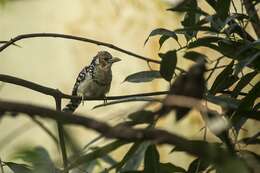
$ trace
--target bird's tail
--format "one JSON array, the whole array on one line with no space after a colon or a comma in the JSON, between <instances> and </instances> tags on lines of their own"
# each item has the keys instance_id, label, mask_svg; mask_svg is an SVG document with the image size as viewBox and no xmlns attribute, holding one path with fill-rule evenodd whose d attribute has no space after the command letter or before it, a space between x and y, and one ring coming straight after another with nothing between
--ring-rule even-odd
<instances>
[{"instance_id":1,"label":"bird's tail","mask_svg":"<svg viewBox=\"0 0 260 173\"><path fill-rule=\"evenodd\" d=\"M77 108L80 104L81 102L82 101L78 100L71 99L69 103L64 107L62 111L64 112L68 112L73 113Z\"/></svg>"}]
</instances>

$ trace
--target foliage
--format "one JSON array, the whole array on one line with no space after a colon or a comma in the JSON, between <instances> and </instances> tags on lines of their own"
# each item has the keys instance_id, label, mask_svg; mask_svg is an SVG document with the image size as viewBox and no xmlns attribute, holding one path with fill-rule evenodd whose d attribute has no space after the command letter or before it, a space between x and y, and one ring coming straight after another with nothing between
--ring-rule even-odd
<instances>
[{"instance_id":1,"label":"foliage","mask_svg":"<svg viewBox=\"0 0 260 173\"><path fill-rule=\"evenodd\" d=\"M256 39L248 32L247 27L248 23L253 24L259 16L250 16L247 12L238 10L233 0L203 0L214 12L211 14L204 10L200 5L198 0L186 0L175 6L168 9L168 11L184 16L181 22L182 27L172 30L161 28L153 29L143 44L147 44L152 37L160 36L159 43L160 49L168 39L173 39L178 43L179 47L174 47L170 50L164 53L158 52L160 58L160 66L159 70L142 71L130 75L125 78L126 82L140 83L147 82L160 78L168 82L174 83L174 76L183 75L184 71L178 68L178 59L183 58L190 60L194 63L202 61L206 63L208 69L205 75L208 88L205 92L204 99L210 102L217 104L222 107L223 112L223 116L230 124L217 131L210 127L210 123L208 128L220 139L221 143L210 143L204 140L196 141L187 140L182 149L179 147L174 148L174 152L184 152L193 153L197 158L193 160L187 168L180 167L171 162L165 163L160 163L160 154L155 143L160 141L136 141L133 143L126 141L116 140L101 147L95 147L84 149L75 146L65 171L73 170L77 172L78 170L92 172L98 167L105 173L116 170L116 172L127 173L173 173L177 172L190 173L208 172L227 173L231 172L244 173L253 172L259 165L250 163L259 163L260 156L253 152L246 149L241 150L238 146L242 143L248 145L260 145L259 131L253 136L248 136L239 140L237 138L242 127L248 119L255 121L259 121L259 103L257 103L260 95L260 84L259 80L260 62L260 45L259 34ZM3 165L8 167L14 172L30 173L33 172L59 172L61 171L56 164L49 156L48 152L42 147L38 147L33 149L19 152L18 155L26 164L22 164L11 162L3 162ZM143 109L129 115L127 121L121 124L126 125L130 128L140 124L149 126L146 129L154 129L158 119L153 117L154 112ZM132 144L121 160L112 158L110 154L113 151L127 144ZM214 112L207 112L207 119L204 121L213 122L220 117ZM201 48L217 52L220 57L209 57ZM66 137L66 143L73 144L73 138ZM255 0L251 2L254 8L260 1ZM185 37L185 42L181 44L180 39ZM102 163L107 163L105 169ZM181 50L185 53L182 58ZM251 157L244 157L245 153ZM247 3L241 3L243 7ZM231 132L236 135L231 136Z\"/></svg>"}]
</instances>

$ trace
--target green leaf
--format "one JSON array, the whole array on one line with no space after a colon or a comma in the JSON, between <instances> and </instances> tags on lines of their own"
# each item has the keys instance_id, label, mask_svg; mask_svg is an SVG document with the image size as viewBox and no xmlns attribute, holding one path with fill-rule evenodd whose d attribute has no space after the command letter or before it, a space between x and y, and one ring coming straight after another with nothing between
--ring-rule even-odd
<instances>
[{"instance_id":1,"label":"green leaf","mask_svg":"<svg viewBox=\"0 0 260 173\"><path fill-rule=\"evenodd\" d=\"M151 111L141 110L142 111L138 111L133 113L129 115L128 116L129 120L130 119L134 122L138 124L145 123L152 123L154 121L154 117L153 114L155 114Z\"/></svg>"},{"instance_id":2,"label":"green leaf","mask_svg":"<svg viewBox=\"0 0 260 173\"><path fill-rule=\"evenodd\" d=\"M208 13L204 11L199 7L198 7L196 3L188 1L182 1L175 6L171 8L167 9L167 11L180 12L198 13L198 14L207 16L208 14Z\"/></svg>"},{"instance_id":3,"label":"green leaf","mask_svg":"<svg viewBox=\"0 0 260 173\"><path fill-rule=\"evenodd\" d=\"M203 61L205 62L207 58L207 56L203 54L199 53L195 51L188 51L190 52L186 52L184 55L184 58L194 61L194 62Z\"/></svg>"},{"instance_id":4,"label":"green leaf","mask_svg":"<svg viewBox=\"0 0 260 173\"><path fill-rule=\"evenodd\" d=\"M243 28L245 27L240 26L239 22L238 24L234 17L230 16L226 21L225 24L229 24L228 25L224 31L224 33L228 34L229 35L233 34L234 33L238 34L238 36L239 36L245 40L248 41L253 42L255 39Z\"/></svg>"},{"instance_id":5,"label":"green leaf","mask_svg":"<svg viewBox=\"0 0 260 173\"><path fill-rule=\"evenodd\" d=\"M196 159L192 161L192 162L189 166L187 173L195 173L195 172L197 173L205 171L210 165L208 162L200 159Z\"/></svg>"},{"instance_id":6,"label":"green leaf","mask_svg":"<svg viewBox=\"0 0 260 173\"><path fill-rule=\"evenodd\" d=\"M240 102L239 101L239 100L231 98L232 97L228 97L223 95L219 96L215 96L211 94L208 94L206 97L207 100L220 106L223 108L237 109Z\"/></svg>"},{"instance_id":7,"label":"green leaf","mask_svg":"<svg viewBox=\"0 0 260 173\"><path fill-rule=\"evenodd\" d=\"M256 111L260 110L260 102L256 104L255 104L254 108L252 109Z\"/></svg>"},{"instance_id":8,"label":"green leaf","mask_svg":"<svg viewBox=\"0 0 260 173\"><path fill-rule=\"evenodd\" d=\"M167 9L167 11L182 12L191 12L196 13L207 16L209 14L201 9L202 8L196 7L198 8L191 6L187 6L187 5L185 6L178 6L171 8ZM186 2L188 1L184 1L182 2Z\"/></svg>"},{"instance_id":9,"label":"green leaf","mask_svg":"<svg viewBox=\"0 0 260 173\"><path fill-rule=\"evenodd\" d=\"M169 36L163 35L162 35L159 40L159 46L160 44L159 50L161 48L164 42L170 38Z\"/></svg>"},{"instance_id":10,"label":"green leaf","mask_svg":"<svg viewBox=\"0 0 260 173\"><path fill-rule=\"evenodd\" d=\"M255 64L255 67L259 69L260 69L260 64L257 64L257 62L254 62L258 59L257 58L259 59L260 57L260 52L257 52L257 53L253 55L243 59L244 60L241 60L236 64L235 69L235 74L237 74L241 72L244 68L244 67L249 66L252 64Z\"/></svg>"},{"instance_id":11,"label":"green leaf","mask_svg":"<svg viewBox=\"0 0 260 173\"><path fill-rule=\"evenodd\" d=\"M232 172L237 173L250 173L249 169L246 163L241 159L233 157L234 158L228 158L224 160L226 161L222 163L224 164L218 165L216 167L216 173L234 173Z\"/></svg>"},{"instance_id":12,"label":"green leaf","mask_svg":"<svg viewBox=\"0 0 260 173\"><path fill-rule=\"evenodd\" d=\"M160 56L162 60L161 59L160 69L160 73L163 78L168 81L171 81L173 75L177 62L177 57L176 50L172 51L169 51L164 54L159 54L159 56Z\"/></svg>"},{"instance_id":13,"label":"green leaf","mask_svg":"<svg viewBox=\"0 0 260 173\"><path fill-rule=\"evenodd\" d=\"M218 16L224 21L227 17L229 13L230 5L231 0L217 0L216 8Z\"/></svg>"},{"instance_id":14,"label":"green leaf","mask_svg":"<svg viewBox=\"0 0 260 173\"><path fill-rule=\"evenodd\" d=\"M147 82L149 82L157 78L161 78L160 72L158 71L140 71L142 72L138 72L130 75L126 77L124 81L136 83Z\"/></svg>"},{"instance_id":15,"label":"green leaf","mask_svg":"<svg viewBox=\"0 0 260 173\"><path fill-rule=\"evenodd\" d=\"M248 159L248 155L250 159L248 160L251 161L253 165L250 165L257 168L256 166L258 165L258 169L259 167L259 165L260 164L254 165L254 163L260 163L260 155L254 152L247 150L241 150L240 153L243 154L243 157L246 153ZM252 155L253 157L254 158L251 157Z\"/></svg>"},{"instance_id":16,"label":"green leaf","mask_svg":"<svg viewBox=\"0 0 260 173\"><path fill-rule=\"evenodd\" d=\"M186 173L186 170L178 166L176 166L171 163L160 163L160 173Z\"/></svg>"},{"instance_id":17,"label":"green leaf","mask_svg":"<svg viewBox=\"0 0 260 173\"><path fill-rule=\"evenodd\" d=\"M41 147L34 147L36 148L22 150L16 153L16 157L19 158L32 165L32 168L33 172L42 173L48 172L53 173L57 172L57 169L54 164L49 155L49 154L45 148Z\"/></svg>"},{"instance_id":18,"label":"green leaf","mask_svg":"<svg viewBox=\"0 0 260 173\"><path fill-rule=\"evenodd\" d=\"M145 152L147 148L150 144L150 142L137 142L133 144L124 157L116 166L117 171L115 172L122 172L131 170L138 169L144 157L145 153Z\"/></svg>"},{"instance_id":19,"label":"green leaf","mask_svg":"<svg viewBox=\"0 0 260 173\"><path fill-rule=\"evenodd\" d=\"M215 50L219 48L215 45L212 43L218 43L218 41L222 40L222 38L213 36L204 36L206 37L199 38L196 40L188 44L188 48L192 48L201 47L201 46L203 47L207 47L211 48Z\"/></svg>"},{"instance_id":20,"label":"green leaf","mask_svg":"<svg viewBox=\"0 0 260 173\"><path fill-rule=\"evenodd\" d=\"M213 16L208 16L208 18L207 18L210 23L210 28L213 28L211 29L218 31L216 32L221 32L221 30L225 27L227 23L220 18L220 17L216 15L211 15Z\"/></svg>"},{"instance_id":21,"label":"green leaf","mask_svg":"<svg viewBox=\"0 0 260 173\"><path fill-rule=\"evenodd\" d=\"M228 57L233 58L233 57L237 59L236 53L237 51L242 49L244 45L241 44L241 43L233 41L223 39L218 42L218 43L220 50L220 52L224 55Z\"/></svg>"},{"instance_id":22,"label":"green leaf","mask_svg":"<svg viewBox=\"0 0 260 173\"><path fill-rule=\"evenodd\" d=\"M239 106L239 109L242 110L249 110L253 107L254 103L254 102L260 95L260 82L258 82L249 92L247 95L242 101Z\"/></svg>"},{"instance_id":23,"label":"green leaf","mask_svg":"<svg viewBox=\"0 0 260 173\"><path fill-rule=\"evenodd\" d=\"M8 166L14 173L32 173L32 171L30 167L28 165L24 164L20 164L12 162L4 162L4 164Z\"/></svg>"},{"instance_id":24,"label":"green leaf","mask_svg":"<svg viewBox=\"0 0 260 173\"><path fill-rule=\"evenodd\" d=\"M105 162L110 165L114 165L117 164L117 161L111 157L111 156L107 154L108 155L104 155L101 159Z\"/></svg>"},{"instance_id":25,"label":"green leaf","mask_svg":"<svg viewBox=\"0 0 260 173\"><path fill-rule=\"evenodd\" d=\"M188 26L183 28L177 29L174 31L178 34L180 34L188 32L193 32L204 31L216 33L219 33L217 30L210 27L204 26Z\"/></svg>"},{"instance_id":26,"label":"green leaf","mask_svg":"<svg viewBox=\"0 0 260 173\"><path fill-rule=\"evenodd\" d=\"M200 15L201 14L196 13L192 10L193 11L187 11L182 22L181 23L184 29L187 28L196 26L197 22L199 21ZM182 32L185 36L186 40L188 41L194 37L196 36L198 31L193 29L194 30L183 30ZM198 8L197 1L188 1L187 4L188 5L194 8Z\"/></svg>"},{"instance_id":27,"label":"green leaf","mask_svg":"<svg viewBox=\"0 0 260 173\"><path fill-rule=\"evenodd\" d=\"M178 41L178 38L175 32L173 31L168 30L163 28L158 28L154 30L149 34L149 35L146 40L145 39L144 45L148 42L149 38L153 36L160 35L166 36L174 39L177 41Z\"/></svg>"},{"instance_id":28,"label":"green leaf","mask_svg":"<svg viewBox=\"0 0 260 173\"><path fill-rule=\"evenodd\" d=\"M260 3L260 0L254 0L253 5L258 5L256 4Z\"/></svg>"},{"instance_id":29,"label":"green leaf","mask_svg":"<svg viewBox=\"0 0 260 173\"><path fill-rule=\"evenodd\" d=\"M214 9L215 9L215 12L217 7L217 2L214 0L206 0L207 3Z\"/></svg>"},{"instance_id":30,"label":"green leaf","mask_svg":"<svg viewBox=\"0 0 260 173\"><path fill-rule=\"evenodd\" d=\"M144 166L144 173L160 173L159 170L160 170L159 157L159 152L157 150L155 145L150 145L147 149L145 153Z\"/></svg>"},{"instance_id":31,"label":"green leaf","mask_svg":"<svg viewBox=\"0 0 260 173\"><path fill-rule=\"evenodd\" d=\"M259 50L255 48L251 45L246 42L245 40L241 40L233 41L225 39L221 39L223 40L218 41L218 48L214 48L214 47L211 48L219 52L225 56L234 60L238 60L241 67L239 69L244 68L242 67L247 66L251 68L259 70L260 68L260 58L258 58L259 56Z\"/></svg>"},{"instance_id":32,"label":"green leaf","mask_svg":"<svg viewBox=\"0 0 260 173\"><path fill-rule=\"evenodd\" d=\"M248 85L251 80L257 75L257 72L255 71L252 72L245 75L241 78L232 92L231 96L233 97L237 97L244 87Z\"/></svg>"},{"instance_id":33,"label":"green leaf","mask_svg":"<svg viewBox=\"0 0 260 173\"><path fill-rule=\"evenodd\" d=\"M259 140L260 134L260 132L257 132L256 134L250 137L247 137L239 140L239 142L242 142L246 144L246 145L250 145L254 144L259 145L260 143L260 138Z\"/></svg>"},{"instance_id":34,"label":"green leaf","mask_svg":"<svg viewBox=\"0 0 260 173\"><path fill-rule=\"evenodd\" d=\"M256 114L255 117L251 115L247 115L246 112L252 110L254 105L255 100L260 97L260 82L258 82L248 93L242 100L240 104L239 105L238 109L234 114L232 117L231 121L237 132L239 131L241 127L246 121L249 118L256 118L260 119L260 116L258 111L258 117Z\"/></svg>"},{"instance_id":35,"label":"green leaf","mask_svg":"<svg viewBox=\"0 0 260 173\"><path fill-rule=\"evenodd\" d=\"M252 45L253 47L260 50L260 39L257 40L252 43Z\"/></svg>"},{"instance_id":36,"label":"green leaf","mask_svg":"<svg viewBox=\"0 0 260 173\"><path fill-rule=\"evenodd\" d=\"M215 94L224 89L227 88L230 83L230 80L227 80L228 78L231 79L233 71L233 69L234 61L232 61L216 78L214 82L211 87L210 92L210 93L214 95ZM232 82L234 82L233 80Z\"/></svg>"},{"instance_id":37,"label":"green leaf","mask_svg":"<svg viewBox=\"0 0 260 173\"><path fill-rule=\"evenodd\" d=\"M87 163L85 162L90 162L96 159L104 156L116 149L126 144L127 144L127 142L119 141L121 140L117 140L115 141L97 149L92 152L89 153L85 155L83 155L79 157L68 166L68 169L71 169L77 167L82 164Z\"/></svg>"}]
</instances>

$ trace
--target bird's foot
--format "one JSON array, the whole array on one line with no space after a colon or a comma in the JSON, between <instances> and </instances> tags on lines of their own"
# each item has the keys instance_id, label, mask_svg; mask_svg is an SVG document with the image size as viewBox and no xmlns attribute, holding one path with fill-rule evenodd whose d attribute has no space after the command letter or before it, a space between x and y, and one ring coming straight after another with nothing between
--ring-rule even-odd
<instances>
[{"instance_id":1,"label":"bird's foot","mask_svg":"<svg viewBox=\"0 0 260 173\"><path fill-rule=\"evenodd\" d=\"M84 98L84 95L82 95L81 98L82 106L84 106L84 100L85 102Z\"/></svg>"},{"instance_id":2,"label":"bird's foot","mask_svg":"<svg viewBox=\"0 0 260 173\"><path fill-rule=\"evenodd\" d=\"M108 103L107 102L107 99L105 95L104 97L104 104Z\"/></svg>"}]
</instances>

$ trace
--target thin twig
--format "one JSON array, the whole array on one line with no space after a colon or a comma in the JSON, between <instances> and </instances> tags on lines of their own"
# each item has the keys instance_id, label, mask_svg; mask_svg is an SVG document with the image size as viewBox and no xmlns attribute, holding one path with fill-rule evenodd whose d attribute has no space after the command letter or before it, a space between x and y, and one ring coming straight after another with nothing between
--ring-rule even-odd
<instances>
[{"instance_id":1,"label":"thin twig","mask_svg":"<svg viewBox=\"0 0 260 173\"><path fill-rule=\"evenodd\" d=\"M236 13L238 13L238 11L233 0L231 0L232 5Z\"/></svg>"},{"instance_id":2,"label":"thin twig","mask_svg":"<svg viewBox=\"0 0 260 173\"><path fill-rule=\"evenodd\" d=\"M19 78L7 75L0 74L0 81L9 83L25 87L30 89L41 93L44 94L55 97L57 96L64 99L75 99L82 100L82 98L78 96L74 96L62 93L60 90L47 87L41 85L36 83ZM94 100L92 101L99 100L105 100L103 99L110 100L115 100L134 97L154 96L159 95L163 95L168 94L168 91L160 91L158 92L153 92L147 93L135 94L116 96L112 96L103 98L97 97L85 97L84 100L90 100L88 101Z\"/></svg>"},{"instance_id":3,"label":"thin twig","mask_svg":"<svg viewBox=\"0 0 260 173\"><path fill-rule=\"evenodd\" d=\"M211 71L206 80L207 81L210 79L214 72L220 61L219 59L218 59L215 64L213 68L214 70Z\"/></svg>"},{"instance_id":4,"label":"thin twig","mask_svg":"<svg viewBox=\"0 0 260 173\"><path fill-rule=\"evenodd\" d=\"M57 146L58 146L59 142L58 140L52 132L41 122L34 117L32 117L32 120L40 127L50 136Z\"/></svg>"},{"instance_id":5,"label":"thin twig","mask_svg":"<svg viewBox=\"0 0 260 173\"><path fill-rule=\"evenodd\" d=\"M8 42L9 41L0 41L0 44L4 44ZM16 46L20 48L22 48L22 47L14 43L12 45Z\"/></svg>"},{"instance_id":6,"label":"thin twig","mask_svg":"<svg viewBox=\"0 0 260 173\"><path fill-rule=\"evenodd\" d=\"M50 96L57 97L57 96L63 99L75 99L82 100L82 98L78 96L74 96L62 93L60 90L47 87L36 83L19 78L7 75L0 74L0 81L13 84L27 88ZM95 97L85 97L84 100L93 101L102 100L115 100L128 98L135 97L155 96L161 95L165 95L169 93L168 91L160 91L156 92L152 92L146 93L134 94L115 96L111 96L103 98ZM240 93L241 95L245 95L245 93Z\"/></svg>"},{"instance_id":7,"label":"thin twig","mask_svg":"<svg viewBox=\"0 0 260 173\"><path fill-rule=\"evenodd\" d=\"M48 37L61 38L74 40L91 43L94 44L103 46L119 51L137 58L147 61L160 64L160 61L148 58L134 53L124 49L120 48L119 47L112 44L95 40L87 38L70 35L54 33L32 33L30 34L25 34L19 35L11 39L5 43L0 47L0 52L2 51L14 43L20 40L31 38L40 37Z\"/></svg>"},{"instance_id":8,"label":"thin twig","mask_svg":"<svg viewBox=\"0 0 260 173\"><path fill-rule=\"evenodd\" d=\"M220 66L214 67L210 69L205 70L208 72L209 71L214 71L214 70L227 67L229 65L222 65Z\"/></svg>"},{"instance_id":9,"label":"thin twig","mask_svg":"<svg viewBox=\"0 0 260 173\"><path fill-rule=\"evenodd\" d=\"M32 38L41 37L48 37L69 39L74 40L91 43L94 44L99 45L113 49L131 56L145 61L155 63L160 64L160 61L158 60L152 59L132 52L109 43L99 41L87 38L70 35L65 34L51 33L33 33L29 34L25 34L19 35L13 38L8 41L2 41L3 45L1 46L0 47L0 52L1 52L5 49L11 45L14 45L19 46L14 43L20 40ZM176 69L182 72L184 71L182 68L178 67L176 67ZM181 47L176 51L178 51L187 47Z\"/></svg>"},{"instance_id":10,"label":"thin twig","mask_svg":"<svg viewBox=\"0 0 260 173\"><path fill-rule=\"evenodd\" d=\"M94 106L92 109L94 109L102 107L116 104L130 102L141 102L139 101L144 102L161 102L161 99L159 99L148 97L133 97L129 98L121 99L115 101L109 102L102 104Z\"/></svg>"},{"instance_id":11,"label":"thin twig","mask_svg":"<svg viewBox=\"0 0 260 173\"><path fill-rule=\"evenodd\" d=\"M63 124L61 122L57 121L57 125L59 138L61 151L62 155L64 169L65 168L68 166L68 160L66 148L65 141L64 133ZM56 109L56 111L61 111L61 98L59 97L55 97ZM65 173L67 173L70 171L65 171Z\"/></svg>"}]
</instances>

